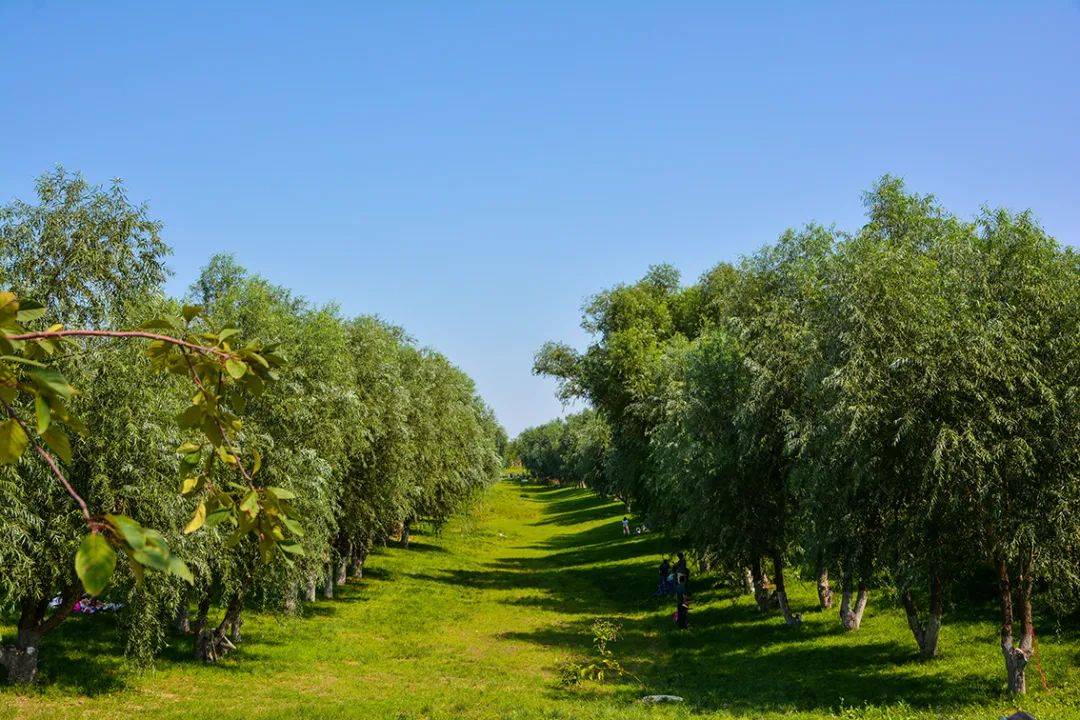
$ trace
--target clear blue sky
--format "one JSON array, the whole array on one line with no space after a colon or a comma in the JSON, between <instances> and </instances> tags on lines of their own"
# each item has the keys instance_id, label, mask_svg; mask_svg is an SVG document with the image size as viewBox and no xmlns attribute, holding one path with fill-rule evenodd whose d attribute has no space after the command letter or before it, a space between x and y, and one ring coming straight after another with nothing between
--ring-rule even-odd
<instances>
[{"instance_id":1,"label":"clear blue sky","mask_svg":"<svg viewBox=\"0 0 1080 720\"><path fill-rule=\"evenodd\" d=\"M860 193L884 172L902 175L913 189L935 192L952 210L969 216L983 203L1032 208L1057 238L1075 244L1080 230L1080 2L777 3L667 2L241 2L100 3L0 0L0 202L31 195L32 178L60 163L99 183L120 175L134 200L147 200L175 251L170 290L180 294L212 252L231 251L248 267L318 302L336 300L349 314L378 313L449 356L471 374L511 434L561 413L550 381L530 376L532 354L547 338L586 342L578 325L582 300L599 289L640 276L652 262L672 262L691 280L715 263L753 250L788 227L814 220L853 229L861 220Z\"/></svg>"}]
</instances>

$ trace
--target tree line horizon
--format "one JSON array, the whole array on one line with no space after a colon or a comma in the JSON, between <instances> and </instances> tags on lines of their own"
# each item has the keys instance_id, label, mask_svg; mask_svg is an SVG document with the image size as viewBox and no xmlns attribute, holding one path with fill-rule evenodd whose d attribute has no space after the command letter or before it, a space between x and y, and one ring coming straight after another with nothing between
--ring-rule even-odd
<instances>
[{"instance_id":1,"label":"tree line horizon","mask_svg":"<svg viewBox=\"0 0 1080 720\"><path fill-rule=\"evenodd\" d=\"M588 410L521 431L506 452L537 477L583 485L623 501L651 526L693 549L704 562L748 579L760 611L775 603L790 626L801 621L786 599L785 571L793 569L817 580L821 608L832 606L830 579L842 587L840 621L849 631L859 628L870 588L889 589L901 603L922 658L937 656L946 594L992 585L1001 613L1000 644L1009 691L1026 692L1025 669L1035 650L1035 598L1067 614L1080 605L1080 254L1048 235L1031 213L986 207L972 220L961 220L928 195L913 194L897 177L883 176L864 196L867 222L852 233L815 224L792 230L736 263L720 263L686 286L672 265L654 265L640 280L601 291L584 303L582 326L593 338L584 350L551 341L537 351L533 373L557 379L559 399L587 401Z\"/></svg>"},{"instance_id":2,"label":"tree line horizon","mask_svg":"<svg viewBox=\"0 0 1080 720\"><path fill-rule=\"evenodd\" d=\"M373 316L345 317L333 304L317 305L244 269L231 255L214 255L182 300L165 294L167 245L145 205L132 205L119 181L104 189L60 168L37 179L35 203L16 201L0 208L0 468L0 619L14 618L15 636L0 638L0 668L14 684L34 681L45 639L64 622L83 594L105 595L124 606L117 617L127 659L146 666L179 634L190 636L192 657L211 663L239 643L245 607L294 616L321 591L329 599L349 575L360 576L369 551L392 536L408 546L410 529L420 522L438 529L499 477L506 434L468 376L436 350L420 347L402 329Z\"/></svg>"}]
</instances>

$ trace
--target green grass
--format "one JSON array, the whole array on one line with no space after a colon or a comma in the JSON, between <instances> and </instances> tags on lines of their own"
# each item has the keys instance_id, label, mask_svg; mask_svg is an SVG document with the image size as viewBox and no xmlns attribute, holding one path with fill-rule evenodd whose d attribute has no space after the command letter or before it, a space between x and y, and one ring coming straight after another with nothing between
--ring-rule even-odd
<instances>
[{"instance_id":1,"label":"green grass","mask_svg":"<svg viewBox=\"0 0 1080 720\"><path fill-rule=\"evenodd\" d=\"M249 612L242 649L214 667L187 660L187 639L178 638L153 671L136 672L119 663L120 647L113 617L78 617L47 640L40 684L32 689L0 688L0 718L471 718L671 718L704 717L757 719L838 717L901 720L928 718L995 718L1015 707L1005 694L993 607L955 613L946 619L940 660L920 663L901 612L873 594L861 631L844 634L834 613L806 612L802 628L786 628L776 615L759 617L750 599L698 579L690 629L679 633L670 619L671 606L651 599L659 555L671 550L658 535L621 536L621 508L582 490L524 486L504 481L470 517L452 523L440 536L420 535L409 550L391 548L370 557L365 579L342 588L337 599L307 605L304 618L285 620ZM1080 645L1075 634L1043 632L1039 651L1053 691L1032 690L1022 705L1040 719L1080 718L1080 678L1074 665ZM589 627L595 617L614 618L623 625L624 638L611 646L616 658L646 685L623 679L565 689L557 685L558 670L568 662L585 660L592 653ZM636 701L647 693L682 694L687 704L649 708ZM813 586L806 582L791 589L797 610L817 606ZM1032 667L1028 684L1038 689L1038 675Z\"/></svg>"}]
</instances>

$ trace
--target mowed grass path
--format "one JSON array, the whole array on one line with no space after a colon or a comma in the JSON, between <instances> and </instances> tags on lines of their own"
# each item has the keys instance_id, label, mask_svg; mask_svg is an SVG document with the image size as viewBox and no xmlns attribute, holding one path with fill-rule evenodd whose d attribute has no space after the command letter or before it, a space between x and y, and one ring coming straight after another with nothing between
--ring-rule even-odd
<instances>
[{"instance_id":1,"label":"mowed grass path","mask_svg":"<svg viewBox=\"0 0 1080 720\"><path fill-rule=\"evenodd\" d=\"M658 535L621 536L621 507L578 489L523 486L503 481L468 518L455 521L439 536L418 535L410 549L390 548L371 557L363 581L351 581L334 600L305 605L304 618L284 620L249 612L240 651L213 667L187 660L188 640L179 637L154 671L134 673L116 660L121 651L113 617L79 617L47 641L41 686L28 690L0 689L0 718L560 718L790 718L861 717L894 720L912 718L994 718L1014 707L1004 693L992 606L978 611L979 619L963 622L950 615L943 633L943 657L931 663L918 662L901 612L873 595L861 631L842 633L834 612L806 612L802 628L786 628L776 616L760 617L749 599L698 578L690 629L679 633L672 624L670 601L654 601L655 567L662 553L672 551ZM1080 718L1080 676L1074 666L1080 644L1074 636L1043 631L1039 650L1054 691L1033 690L1024 705L1041 718ZM592 654L589 625L596 616L615 619L624 626L624 638L612 646L615 656L645 684L627 678L568 689L557 685L559 667ZM650 707L637 702L646 693L676 693L688 699L685 705ZM798 584L792 594L797 609L812 609L817 602L811 584ZM1034 668L1028 684L1039 687Z\"/></svg>"}]
</instances>

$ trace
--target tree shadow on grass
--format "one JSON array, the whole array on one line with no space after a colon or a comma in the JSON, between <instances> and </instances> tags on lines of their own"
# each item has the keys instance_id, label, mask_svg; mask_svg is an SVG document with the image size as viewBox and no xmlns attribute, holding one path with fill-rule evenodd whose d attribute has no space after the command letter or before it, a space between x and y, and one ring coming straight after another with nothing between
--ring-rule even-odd
<instances>
[{"instance_id":1,"label":"tree shadow on grass","mask_svg":"<svg viewBox=\"0 0 1080 720\"><path fill-rule=\"evenodd\" d=\"M45 686L87 696L103 695L125 688L122 663L116 659L124 655L117 630L117 617L110 612L90 615L73 614L55 631L46 636L42 644L38 676L35 685L27 688L12 688L16 693L25 694L36 692L35 686ZM6 672L0 668L0 684L6 683Z\"/></svg>"},{"instance_id":2,"label":"tree shadow on grass","mask_svg":"<svg viewBox=\"0 0 1080 720\"><path fill-rule=\"evenodd\" d=\"M622 638L611 646L616 658L644 683L649 692L683 695L698 712L726 710L740 712L834 711L842 706L889 705L904 702L917 709L960 707L982 703L997 692L997 683L978 669L962 670L943 662L918 662L913 644L890 638L879 639L844 633L836 622L809 622L797 628L788 627L774 614L763 617L734 590L702 584L695 587L695 601L689 630L677 631L671 617L673 598L654 598L658 558L671 550L659 535L620 536L617 522L621 507L576 489L537 489L528 497L545 503L543 525L569 525L611 517L614 522L556 535L531 547L543 551L542 555L501 558L479 569L434 571L419 578L482 590L506 591L505 604L538 608L572 616L570 620L537 631L501 633L498 637L509 641L535 643L585 657L592 655L590 624L595 617L613 617L623 625ZM617 693L629 701L646 693L628 678ZM588 693L587 687L567 690L552 686L552 696Z\"/></svg>"},{"instance_id":3,"label":"tree shadow on grass","mask_svg":"<svg viewBox=\"0 0 1080 720\"><path fill-rule=\"evenodd\" d=\"M411 540L408 547L397 547L397 549L404 553L449 553L446 549L439 545L413 540Z\"/></svg>"},{"instance_id":4,"label":"tree shadow on grass","mask_svg":"<svg viewBox=\"0 0 1080 720\"><path fill-rule=\"evenodd\" d=\"M996 692L996 685L981 673L958 674L945 666L905 660L914 656L908 647L889 641L837 645L825 641L841 631L788 627L773 618L762 618L748 624L744 605L727 608L711 607L696 614L688 631L678 631L667 614L636 619L619 618L623 627L621 639L610 646L616 659L644 684L644 689L627 676L618 681L627 700L653 693L682 695L697 711L740 710L749 712L832 711L842 706L885 705L903 702L920 709L977 704ZM507 640L535 643L591 656L589 620L583 619L554 628L505 634ZM553 696L565 697L566 690L552 687Z\"/></svg>"}]
</instances>

